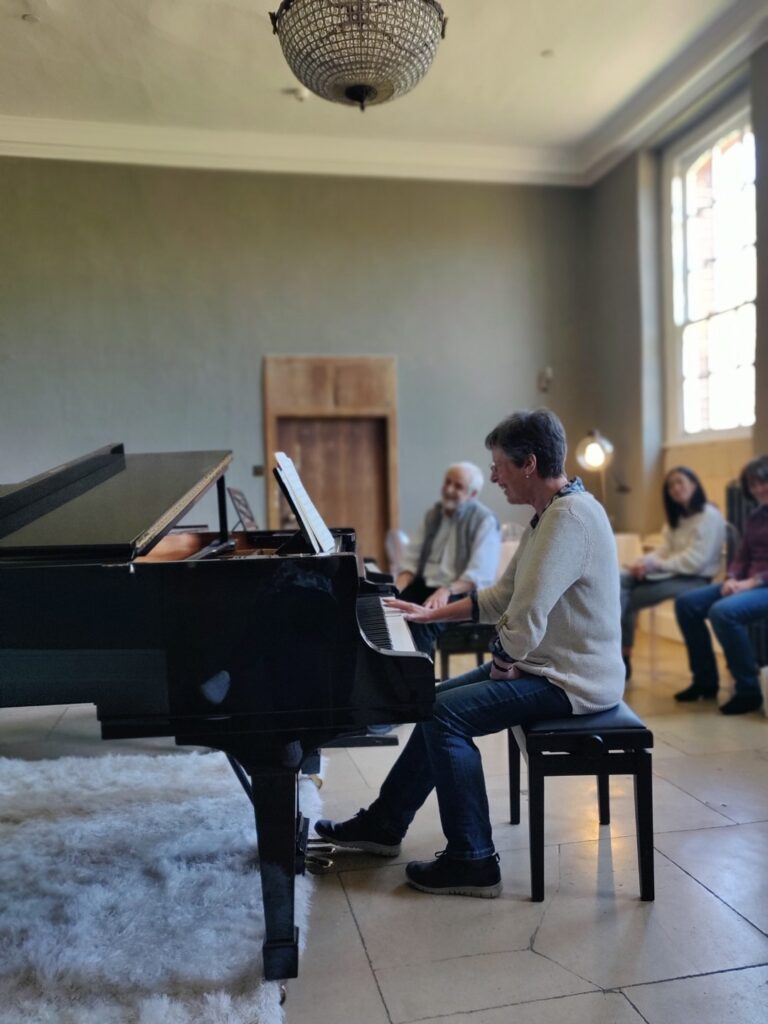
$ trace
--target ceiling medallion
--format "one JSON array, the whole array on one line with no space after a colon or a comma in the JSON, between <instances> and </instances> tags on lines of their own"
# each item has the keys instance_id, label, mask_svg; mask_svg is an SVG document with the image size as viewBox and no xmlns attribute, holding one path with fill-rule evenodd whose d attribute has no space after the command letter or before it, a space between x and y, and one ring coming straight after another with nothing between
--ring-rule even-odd
<instances>
[{"instance_id":1,"label":"ceiling medallion","mask_svg":"<svg viewBox=\"0 0 768 1024\"><path fill-rule=\"evenodd\" d=\"M362 111L368 106L382 103L407 93L422 79L431 66L440 41L444 37L447 19L438 0L282 0L277 12L270 14L274 32L278 37L287 62L298 79L315 94L330 101L359 106Z\"/></svg>"}]
</instances>

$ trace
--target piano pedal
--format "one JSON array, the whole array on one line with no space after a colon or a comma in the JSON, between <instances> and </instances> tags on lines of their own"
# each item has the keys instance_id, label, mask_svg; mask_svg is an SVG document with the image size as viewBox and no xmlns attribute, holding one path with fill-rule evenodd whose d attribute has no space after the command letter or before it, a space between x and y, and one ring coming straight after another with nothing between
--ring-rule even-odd
<instances>
[{"instance_id":1,"label":"piano pedal","mask_svg":"<svg viewBox=\"0 0 768 1024\"><path fill-rule=\"evenodd\" d=\"M280 994L279 1003L281 1007L286 1003L287 997L287 989L285 984L281 982L280 987Z\"/></svg>"},{"instance_id":2,"label":"piano pedal","mask_svg":"<svg viewBox=\"0 0 768 1024\"><path fill-rule=\"evenodd\" d=\"M315 875L321 875L330 872L334 865L334 860L330 857L307 854L305 861L306 867L310 874Z\"/></svg>"},{"instance_id":3,"label":"piano pedal","mask_svg":"<svg viewBox=\"0 0 768 1024\"><path fill-rule=\"evenodd\" d=\"M305 777L312 781L318 790L322 788L323 784L323 779L319 775L315 774L310 774Z\"/></svg>"},{"instance_id":4,"label":"piano pedal","mask_svg":"<svg viewBox=\"0 0 768 1024\"><path fill-rule=\"evenodd\" d=\"M333 867L334 861L332 856L336 850L335 846L325 840L317 838L308 839L306 854L306 866L312 874L321 874L327 872Z\"/></svg>"}]
</instances>

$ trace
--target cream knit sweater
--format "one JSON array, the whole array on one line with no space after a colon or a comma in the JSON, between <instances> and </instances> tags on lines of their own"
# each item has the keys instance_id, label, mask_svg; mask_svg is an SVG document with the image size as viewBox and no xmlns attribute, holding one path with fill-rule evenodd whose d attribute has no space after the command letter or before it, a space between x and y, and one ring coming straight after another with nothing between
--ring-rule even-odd
<instances>
[{"instance_id":1,"label":"cream knit sweater","mask_svg":"<svg viewBox=\"0 0 768 1024\"><path fill-rule=\"evenodd\" d=\"M685 575L712 577L719 572L725 535L725 522L717 507L707 502L701 511L689 517L681 517L675 530L665 524L662 530L662 543L657 549L645 556L645 560L650 569Z\"/></svg>"},{"instance_id":2,"label":"cream knit sweater","mask_svg":"<svg viewBox=\"0 0 768 1024\"><path fill-rule=\"evenodd\" d=\"M586 491L578 490L555 499L542 514L534 528L529 525L508 568L494 586L477 592L481 621L496 623L502 647L524 672L545 677L565 691L576 715L609 709L622 699L625 671L621 655L619 571L615 539L603 507Z\"/></svg>"}]
</instances>

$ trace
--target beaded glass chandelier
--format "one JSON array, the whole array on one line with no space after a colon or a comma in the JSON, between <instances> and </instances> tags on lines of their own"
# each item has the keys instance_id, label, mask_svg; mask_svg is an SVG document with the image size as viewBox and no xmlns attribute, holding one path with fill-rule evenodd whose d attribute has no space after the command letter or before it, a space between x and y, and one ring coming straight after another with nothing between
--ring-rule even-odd
<instances>
[{"instance_id":1,"label":"beaded glass chandelier","mask_svg":"<svg viewBox=\"0 0 768 1024\"><path fill-rule=\"evenodd\" d=\"M447 21L440 4L434 0L282 0L277 12L269 14L287 62L298 79L316 95L332 101L359 106L362 111L369 105L379 104L409 92L427 72L434 58Z\"/></svg>"}]
</instances>

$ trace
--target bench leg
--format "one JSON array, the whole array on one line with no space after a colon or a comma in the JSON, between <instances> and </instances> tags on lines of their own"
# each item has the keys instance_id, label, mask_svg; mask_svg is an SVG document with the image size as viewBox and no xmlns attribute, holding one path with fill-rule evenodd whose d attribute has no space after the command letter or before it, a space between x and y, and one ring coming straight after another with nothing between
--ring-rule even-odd
<instances>
[{"instance_id":1,"label":"bench leg","mask_svg":"<svg viewBox=\"0 0 768 1024\"><path fill-rule=\"evenodd\" d=\"M653 825L651 756L646 750L637 753L638 766L634 781L635 787L635 801L638 863L640 886L640 896L642 901L653 901L655 897L654 872Z\"/></svg>"},{"instance_id":2,"label":"bench leg","mask_svg":"<svg viewBox=\"0 0 768 1024\"><path fill-rule=\"evenodd\" d=\"M598 797L599 821L600 825L610 825L609 775L600 773L597 777Z\"/></svg>"},{"instance_id":3,"label":"bench leg","mask_svg":"<svg viewBox=\"0 0 768 1024\"><path fill-rule=\"evenodd\" d=\"M516 825L520 823L520 751L512 730L508 728L507 733L508 757L509 791L510 823Z\"/></svg>"},{"instance_id":4,"label":"bench leg","mask_svg":"<svg viewBox=\"0 0 768 1024\"><path fill-rule=\"evenodd\" d=\"M531 898L534 903L544 901L544 775L539 762L539 756L529 754L528 765L529 815L531 882Z\"/></svg>"},{"instance_id":5,"label":"bench leg","mask_svg":"<svg viewBox=\"0 0 768 1024\"><path fill-rule=\"evenodd\" d=\"M441 681L448 679L449 659L449 655L446 651L442 650L440 652L440 665Z\"/></svg>"}]
</instances>

